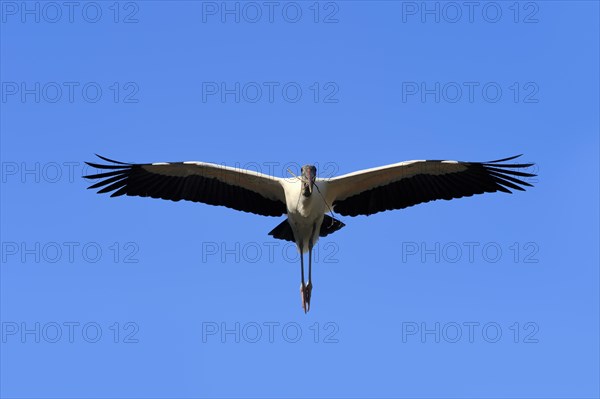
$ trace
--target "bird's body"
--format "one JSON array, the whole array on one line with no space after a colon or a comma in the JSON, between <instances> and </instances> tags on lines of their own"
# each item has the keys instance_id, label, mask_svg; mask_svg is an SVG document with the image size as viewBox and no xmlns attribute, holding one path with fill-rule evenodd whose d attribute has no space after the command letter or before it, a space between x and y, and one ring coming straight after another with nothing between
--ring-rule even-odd
<instances>
[{"instance_id":1,"label":"bird's body","mask_svg":"<svg viewBox=\"0 0 600 399\"><path fill-rule=\"evenodd\" d=\"M311 239L315 245L319 237L319 233L327 208L325 203L322 198L317 195L303 196L300 184L296 181L284 179L283 184L286 199L287 213L287 220L290 225L293 232L296 244L301 253L305 253L309 250L308 245ZM321 193L325 190L326 182L315 182Z\"/></svg>"},{"instance_id":2,"label":"bird's body","mask_svg":"<svg viewBox=\"0 0 600 399\"><path fill-rule=\"evenodd\" d=\"M505 164L516 157L481 163L438 160L409 161L360 171L329 179L318 179L315 166L307 165L302 167L300 176L289 178L274 177L251 171L202 162L185 162L142 164L123 163L98 156L111 164L87 163L93 167L109 171L84 177L91 179L102 179L88 188L100 188L99 193L113 192L111 196L125 195L166 199L175 201L186 200L224 206L238 210L268 216L281 216L285 214L287 218L272 230L269 234L275 238L295 242L301 255L301 296L305 312L309 309L312 287L311 271L312 263L312 250L319 238L333 233L346 225L340 221L326 214L331 211L347 216L368 215L387 210L400 209L418 204L441 199L447 200L496 191L511 193L509 189L524 190L522 186L532 186L519 178L536 176L517 169L530 167L534 164ZM304 254L308 251L308 283L304 277Z\"/></svg>"}]
</instances>

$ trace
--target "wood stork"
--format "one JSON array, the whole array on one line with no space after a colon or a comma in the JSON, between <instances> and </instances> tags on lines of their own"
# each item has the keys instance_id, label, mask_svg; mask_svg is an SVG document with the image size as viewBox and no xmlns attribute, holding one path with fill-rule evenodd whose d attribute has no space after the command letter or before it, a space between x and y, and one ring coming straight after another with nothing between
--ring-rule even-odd
<instances>
[{"instance_id":1,"label":"wood stork","mask_svg":"<svg viewBox=\"0 0 600 399\"><path fill-rule=\"evenodd\" d=\"M312 284L312 250L318 239L344 228L344 223L325 214L332 210L343 216L370 215L382 211L405 208L418 204L441 199L448 200L496 191L511 193L510 189L525 191L523 187L532 185L520 179L536 175L516 169L531 167L532 163L505 163L521 155L488 162L464 162L445 160L413 160L360 171L328 179L318 178L315 165L306 165L301 168L301 175L293 178L280 178L252 171L204 162L190 162L135 164L119 162L98 155L106 164L86 162L89 166L108 171L83 177L90 179L101 179L89 189L101 188L98 193L112 192L111 197L123 195L158 198L175 201L186 200L227 207L266 216L280 216L286 214L287 218L269 233L273 238L294 241L300 253L302 306L306 314L310 307ZM308 252L308 281L304 275L304 252Z\"/></svg>"}]
</instances>

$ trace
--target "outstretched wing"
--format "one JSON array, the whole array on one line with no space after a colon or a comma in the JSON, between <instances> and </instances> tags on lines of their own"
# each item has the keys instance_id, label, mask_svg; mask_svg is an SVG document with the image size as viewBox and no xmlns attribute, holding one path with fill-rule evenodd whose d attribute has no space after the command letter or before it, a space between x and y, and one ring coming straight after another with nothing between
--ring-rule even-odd
<instances>
[{"instance_id":1,"label":"outstretched wing","mask_svg":"<svg viewBox=\"0 0 600 399\"><path fill-rule=\"evenodd\" d=\"M515 164L505 163L520 156L512 157L484 163L435 160L409 161L356 172L334 178L327 182L327 195L328 203L333 204L334 211L340 214L349 216L368 215L387 210L399 209L439 199L449 200L483 193L500 191L510 193L510 189L524 191L523 186L532 186L519 178L532 177L536 175L517 170L530 167L532 163Z\"/></svg>"},{"instance_id":2,"label":"outstretched wing","mask_svg":"<svg viewBox=\"0 0 600 399\"><path fill-rule=\"evenodd\" d=\"M114 161L98 155L103 160L112 164L85 163L95 168L109 170L103 173L83 176L88 179L101 179L88 188L92 189L101 188L98 193L112 192L111 197L123 195L158 198L175 201L186 200L224 206L238 210L268 216L280 216L287 212L284 191L278 178L247 170L200 162L188 162L141 164L133 164Z\"/></svg>"}]
</instances>

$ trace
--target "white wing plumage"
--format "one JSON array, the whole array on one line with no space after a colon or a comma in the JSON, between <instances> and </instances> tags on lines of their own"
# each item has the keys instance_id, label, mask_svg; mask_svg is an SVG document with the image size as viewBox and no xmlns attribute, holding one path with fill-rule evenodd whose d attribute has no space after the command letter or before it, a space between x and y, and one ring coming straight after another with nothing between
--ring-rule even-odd
<instances>
[{"instance_id":1,"label":"white wing plumage","mask_svg":"<svg viewBox=\"0 0 600 399\"><path fill-rule=\"evenodd\" d=\"M335 212L346 216L368 215L387 210L406 208L421 203L442 199L447 200L496 191L511 193L509 189L524 190L522 186L532 185L516 177L532 177L536 175L516 169L531 167L532 163L514 164L503 163L521 156L512 157L488 162L467 162L436 160L409 161L360 171L333 178L327 181L327 202L333 205Z\"/></svg>"},{"instance_id":2,"label":"white wing plumage","mask_svg":"<svg viewBox=\"0 0 600 399\"><path fill-rule=\"evenodd\" d=\"M286 213L285 195L281 183L281 179L256 172L209 163L197 162L158 163L148 164L133 164L114 161L104 157L98 157L113 164L100 164L85 162L90 166L111 171L83 177L90 179L103 179L88 188L92 189L101 188L98 193L112 192L111 197L123 195L158 198L175 201L186 200L224 206L238 210L268 216L280 216Z\"/></svg>"}]
</instances>

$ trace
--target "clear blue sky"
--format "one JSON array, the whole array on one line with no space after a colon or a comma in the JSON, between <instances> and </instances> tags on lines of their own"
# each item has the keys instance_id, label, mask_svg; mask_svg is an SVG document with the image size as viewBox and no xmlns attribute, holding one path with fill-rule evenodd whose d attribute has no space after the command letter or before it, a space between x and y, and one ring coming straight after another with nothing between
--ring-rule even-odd
<instances>
[{"instance_id":1,"label":"clear blue sky","mask_svg":"<svg viewBox=\"0 0 600 399\"><path fill-rule=\"evenodd\" d=\"M598 2L478 2L470 8L462 2L308 2L248 3L139 1L56 3L1 1L1 242L1 396L9 398L316 397L599 397L599 209L599 11ZM493 160L521 153L536 166L535 188L512 195L496 194L429 204L368 217L341 217L347 227L320 242L314 270L312 309L306 316L300 307L298 259L288 244L271 240L267 233L281 221L208 205L126 197L114 199L86 190L84 161L94 160L94 153L129 162L208 161L286 175L285 168L313 162L324 176L413 159Z\"/></svg>"}]
</instances>

